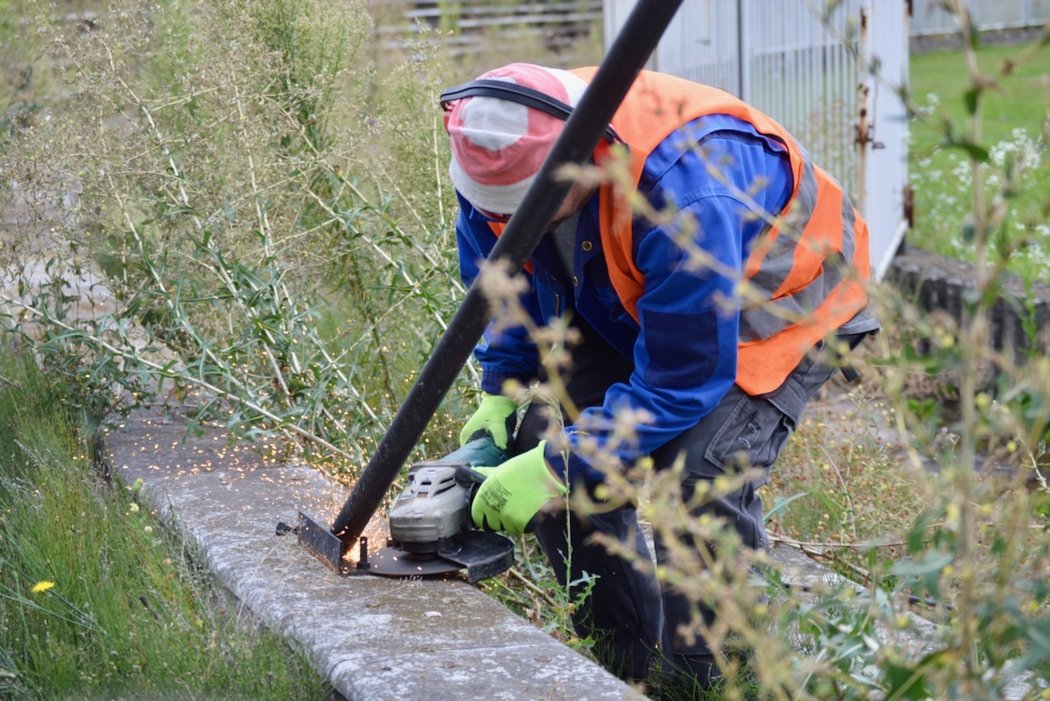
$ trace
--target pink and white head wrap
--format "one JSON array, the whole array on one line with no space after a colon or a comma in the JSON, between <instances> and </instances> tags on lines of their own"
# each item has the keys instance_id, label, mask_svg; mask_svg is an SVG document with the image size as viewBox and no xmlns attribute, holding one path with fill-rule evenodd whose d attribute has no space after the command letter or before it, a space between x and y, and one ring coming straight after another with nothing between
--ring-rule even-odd
<instances>
[{"instance_id":1,"label":"pink and white head wrap","mask_svg":"<svg viewBox=\"0 0 1050 701\"><path fill-rule=\"evenodd\" d=\"M512 101L490 97L474 96L455 101L445 115L445 127L450 136L452 156L449 172L454 188L474 206L489 213L512 214L517 208L565 125L562 119ZM522 63L515 63L484 73L479 79L506 81L534 89L575 107L587 86L583 80L567 71Z\"/></svg>"}]
</instances>

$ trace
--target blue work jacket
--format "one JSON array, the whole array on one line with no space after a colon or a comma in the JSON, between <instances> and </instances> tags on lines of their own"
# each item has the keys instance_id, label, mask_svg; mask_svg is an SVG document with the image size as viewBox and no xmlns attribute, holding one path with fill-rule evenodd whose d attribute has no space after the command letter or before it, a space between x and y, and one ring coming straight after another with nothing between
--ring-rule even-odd
<instances>
[{"instance_id":1,"label":"blue work jacket","mask_svg":"<svg viewBox=\"0 0 1050 701\"><path fill-rule=\"evenodd\" d=\"M633 248L635 263L645 275L644 295L638 300L639 322L626 311L610 281L601 245L596 195L584 206L577 221L571 278L567 279L550 235L545 236L531 257L525 273L531 290L520 300L535 324L542 325L567 312L583 317L610 346L634 363L630 381L609 387L602 405L589 408L566 430L571 450L586 436L594 437L600 450L613 454L626 467L692 427L716 406L735 381L739 324L738 285L752 240L767 227L768 216L779 212L791 196L793 184L789 157L779 140L759 134L751 124L727 115L707 115L680 127L648 155L639 189L657 210L678 212L672 224L658 225L635 217ZM474 352L483 372L482 390L499 395L505 381L511 379L527 384L538 376L539 366L537 349L522 327L501 328L491 324ZM497 240L488 218L459 196L460 212L456 228L462 279L470 285ZM546 455L553 468L569 482L599 483L604 475L575 450L566 463L558 452L549 448ZM642 418L632 439L611 444L615 417L626 407Z\"/></svg>"}]
</instances>

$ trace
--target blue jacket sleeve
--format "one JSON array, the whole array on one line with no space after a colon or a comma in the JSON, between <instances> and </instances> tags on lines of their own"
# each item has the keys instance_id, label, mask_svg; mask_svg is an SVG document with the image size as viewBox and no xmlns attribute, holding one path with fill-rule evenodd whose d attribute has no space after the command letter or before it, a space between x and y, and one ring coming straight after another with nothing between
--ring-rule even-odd
<instances>
[{"instance_id":1,"label":"blue jacket sleeve","mask_svg":"<svg viewBox=\"0 0 1050 701\"><path fill-rule=\"evenodd\" d=\"M522 325L506 326L493 319L488 325L475 350L474 354L482 369L481 389L486 393L499 394L505 381L511 379L526 383L536 377L539 364L537 350ZM464 200L460 198L461 210L456 224L457 242L461 277L465 285L470 286L479 275L481 262L487 258L496 242L496 237L484 218L479 214ZM521 304L534 320L539 318L538 306L533 293L524 293ZM529 279L531 288L531 276L526 272L522 272Z\"/></svg>"},{"instance_id":2,"label":"blue jacket sleeve","mask_svg":"<svg viewBox=\"0 0 1050 701\"><path fill-rule=\"evenodd\" d=\"M737 289L748 244L763 229L764 219L754 211L757 205L768 212L778 212L790 194L792 181L787 160L760 140L718 134L704 141L704 158L689 150L681 155L661 174L649 196L655 206L677 213L672 224L646 227L635 221L634 261L645 277L644 291L637 304L640 330L633 350L634 371L627 383L613 385L606 393L603 405L585 410L574 425L567 429L570 450L568 464L550 450L551 465L572 483L579 479L592 484L603 479L587 454L607 455L623 466L649 454L693 426L719 403L735 381L739 322ZM718 162L721 175L712 177L707 168ZM621 424L634 423L633 430Z\"/></svg>"}]
</instances>

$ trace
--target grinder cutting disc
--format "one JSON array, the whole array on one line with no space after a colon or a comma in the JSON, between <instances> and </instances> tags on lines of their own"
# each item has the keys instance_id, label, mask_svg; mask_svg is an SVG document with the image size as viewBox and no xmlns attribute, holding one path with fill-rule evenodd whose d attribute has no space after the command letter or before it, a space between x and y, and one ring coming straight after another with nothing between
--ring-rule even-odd
<instances>
[{"instance_id":1,"label":"grinder cutting disc","mask_svg":"<svg viewBox=\"0 0 1050 701\"><path fill-rule=\"evenodd\" d=\"M423 555L410 553L395 546L389 546L369 555L368 573L391 577L402 578L433 576L454 572L460 569L460 565L439 557L435 554Z\"/></svg>"},{"instance_id":2,"label":"grinder cutting disc","mask_svg":"<svg viewBox=\"0 0 1050 701\"><path fill-rule=\"evenodd\" d=\"M494 576L508 569L514 564L513 542L499 534L481 531L471 531L458 534L441 545L435 553L412 553L393 545L380 550L369 557L369 573L398 578L422 577L446 574L466 568L468 582L473 583Z\"/></svg>"}]
</instances>

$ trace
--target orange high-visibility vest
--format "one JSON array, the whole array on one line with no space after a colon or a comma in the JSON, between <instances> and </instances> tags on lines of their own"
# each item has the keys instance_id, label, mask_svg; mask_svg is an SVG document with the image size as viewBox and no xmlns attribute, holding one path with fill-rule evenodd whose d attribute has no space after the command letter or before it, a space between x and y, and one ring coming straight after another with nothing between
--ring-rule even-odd
<instances>
[{"instance_id":1,"label":"orange high-visibility vest","mask_svg":"<svg viewBox=\"0 0 1050 701\"><path fill-rule=\"evenodd\" d=\"M757 237L743 269L739 349L736 383L751 396L778 389L810 349L856 315L867 303L866 283L870 280L870 258L867 226L833 178L813 163L792 136L772 119L726 92L671 76L643 71L627 94L611 124L629 148L628 170L634 189L639 184L647 156L672 132L704 114L727 114L752 124L759 133L775 138L787 148L794 180L791 196L774 224ZM624 189L607 182L599 188L599 231L611 282L627 311L638 321L637 301L644 291L645 278L633 261L632 209ZM572 71L589 83L596 69L585 68Z\"/></svg>"}]
</instances>

